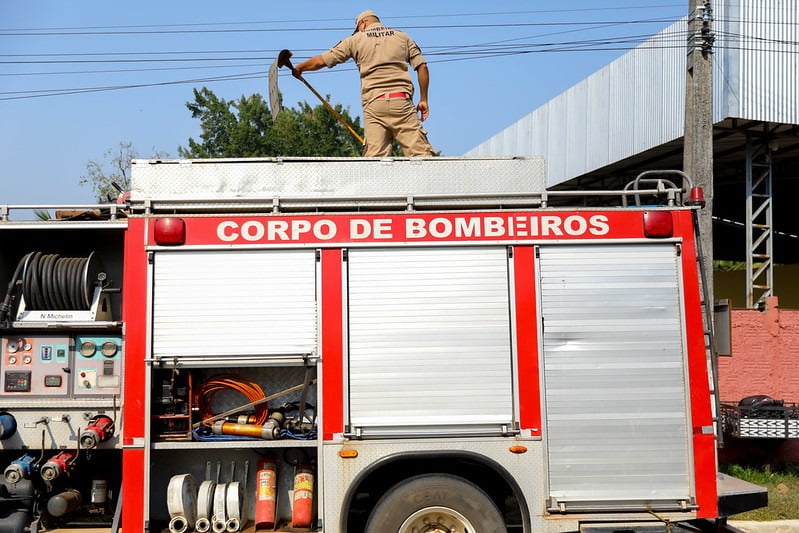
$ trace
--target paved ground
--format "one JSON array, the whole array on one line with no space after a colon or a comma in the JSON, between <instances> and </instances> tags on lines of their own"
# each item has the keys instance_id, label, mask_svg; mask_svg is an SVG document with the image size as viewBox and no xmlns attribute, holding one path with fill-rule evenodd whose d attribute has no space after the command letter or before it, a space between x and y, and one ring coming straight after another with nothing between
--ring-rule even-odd
<instances>
[{"instance_id":1,"label":"paved ground","mask_svg":"<svg viewBox=\"0 0 799 533\"><path fill-rule=\"evenodd\" d=\"M740 521L730 520L728 524L747 533L799 533L799 520L787 520L763 522L747 521Z\"/></svg>"}]
</instances>

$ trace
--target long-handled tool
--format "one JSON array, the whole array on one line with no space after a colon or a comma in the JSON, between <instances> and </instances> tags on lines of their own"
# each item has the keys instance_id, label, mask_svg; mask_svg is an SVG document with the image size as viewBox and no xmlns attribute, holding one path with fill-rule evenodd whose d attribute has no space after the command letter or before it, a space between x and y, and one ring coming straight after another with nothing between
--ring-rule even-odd
<instances>
[{"instance_id":1,"label":"long-handled tool","mask_svg":"<svg viewBox=\"0 0 799 533\"><path fill-rule=\"evenodd\" d=\"M362 146L364 144L364 140L344 119L301 75L296 75L295 77L304 83L323 104L329 109L342 125L344 125L349 131L359 142ZM276 61L277 67L287 67L293 72L294 68L290 60L292 53L290 50L285 49L280 51Z\"/></svg>"},{"instance_id":2,"label":"long-handled tool","mask_svg":"<svg viewBox=\"0 0 799 533\"><path fill-rule=\"evenodd\" d=\"M234 408L219 414L213 416L193 424L191 428L196 428L204 424L206 425L231 415L236 414L244 410L264 403L299 390L316 383L316 379L312 379L310 382L306 382L283 390L276 393Z\"/></svg>"}]
</instances>

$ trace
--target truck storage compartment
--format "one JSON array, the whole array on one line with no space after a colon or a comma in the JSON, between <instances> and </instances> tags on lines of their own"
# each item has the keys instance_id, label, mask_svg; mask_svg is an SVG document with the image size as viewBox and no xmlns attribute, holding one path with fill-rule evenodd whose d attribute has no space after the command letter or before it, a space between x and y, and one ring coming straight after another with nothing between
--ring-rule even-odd
<instances>
[{"instance_id":1,"label":"truck storage compartment","mask_svg":"<svg viewBox=\"0 0 799 533\"><path fill-rule=\"evenodd\" d=\"M0 514L4 527L65 530L100 527L110 528L121 497L122 387L125 354L121 318L124 233L127 222L101 219L93 215L82 220L80 215L73 220L64 219L0 222L3 252L0 256L0 366L0 469L4 473L0 486Z\"/></svg>"},{"instance_id":2,"label":"truck storage compartment","mask_svg":"<svg viewBox=\"0 0 799 533\"><path fill-rule=\"evenodd\" d=\"M202 531L216 531L220 527L229 532L253 527L257 519L265 523L311 527L315 522L313 489L317 463L316 404L315 367L298 365L226 368L155 368L152 373L152 404L149 485L150 532L171 528L180 531L182 525ZM215 498L226 502L227 508L215 502Z\"/></svg>"}]
</instances>

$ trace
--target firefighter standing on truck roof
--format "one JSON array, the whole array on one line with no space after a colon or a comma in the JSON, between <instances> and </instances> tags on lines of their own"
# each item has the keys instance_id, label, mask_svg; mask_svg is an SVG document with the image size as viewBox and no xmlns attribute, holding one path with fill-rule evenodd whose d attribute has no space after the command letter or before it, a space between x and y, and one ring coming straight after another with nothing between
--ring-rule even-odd
<instances>
[{"instance_id":1,"label":"firefighter standing on truck roof","mask_svg":"<svg viewBox=\"0 0 799 533\"><path fill-rule=\"evenodd\" d=\"M351 36L341 41L331 49L297 65L293 71L294 77L301 77L303 72L318 70L325 66L329 68L353 58L360 72L365 135L364 156L372 157L390 156L392 139L396 139L406 157L433 156L433 150L420 123L429 116L428 97L429 73L426 61L416 43L404 32L383 26L375 12L367 9L356 18L356 28ZM414 86L408 71L408 64L416 70L420 91L419 104L415 108L412 99Z\"/></svg>"}]
</instances>

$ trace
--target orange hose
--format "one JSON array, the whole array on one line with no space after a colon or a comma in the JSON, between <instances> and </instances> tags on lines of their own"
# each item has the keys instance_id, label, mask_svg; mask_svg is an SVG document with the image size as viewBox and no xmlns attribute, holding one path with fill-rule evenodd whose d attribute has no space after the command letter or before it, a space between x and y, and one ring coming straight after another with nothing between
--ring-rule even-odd
<instances>
[{"instance_id":1,"label":"orange hose","mask_svg":"<svg viewBox=\"0 0 799 533\"><path fill-rule=\"evenodd\" d=\"M233 390L243 395L249 403L263 399L266 395L258 384L239 375L231 374L222 374L214 376L194 387L194 403L198 409L201 420L207 419L215 415L210 407L216 393L226 390ZM268 417L268 407L266 402L256 406L255 424L263 425Z\"/></svg>"}]
</instances>

